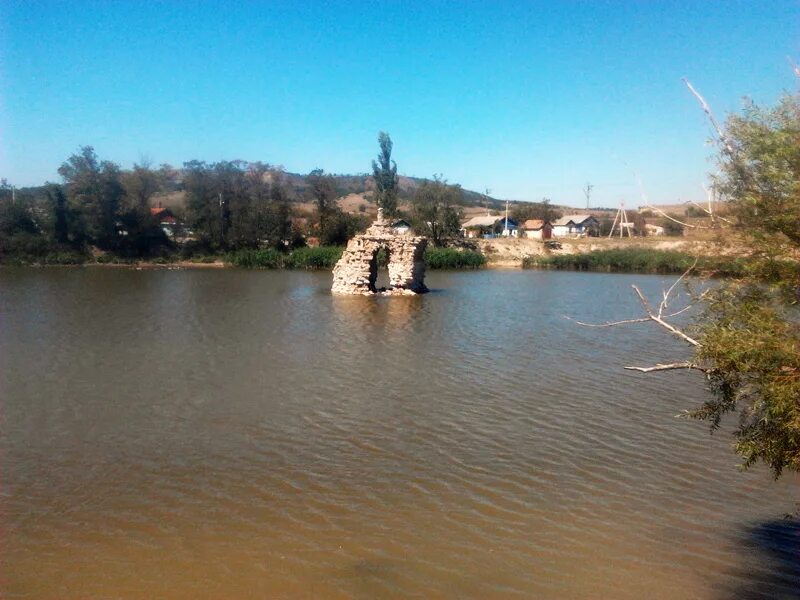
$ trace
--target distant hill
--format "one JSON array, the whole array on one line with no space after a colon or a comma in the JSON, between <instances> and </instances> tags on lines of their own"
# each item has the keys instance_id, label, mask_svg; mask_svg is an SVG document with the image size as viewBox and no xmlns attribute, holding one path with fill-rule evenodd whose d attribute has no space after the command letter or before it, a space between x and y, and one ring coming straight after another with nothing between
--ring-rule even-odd
<instances>
[{"instance_id":1,"label":"distant hill","mask_svg":"<svg viewBox=\"0 0 800 600\"><path fill-rule=\"evenodd\" d=\"M347 212L364 212L373 215L375 208L369 201L369 197L374 188L374 183L370 174L333 174L340 205ZM465 215L473 216L488 210L502 212L505 208L506 200L485 195L475 191L462 188L462 203ZM176 169L167 185L167 189L154 197L153 202L174 209L181 209L185 201L185 194L183 190L183 169ZM308 190L307 175L288 172L284 172L290 201L299 205L301 209L310 209L311 205ZM419 177L399 176L399 200L401 208L407 208L417 188L428 179ZM616 213L616 208L592 208L588 210L567 206L554 204L553 208L565 214L591 213L598 217ZM33 186L18 189L18 193L40 198L44 197L45 186ZM511 206L531 203L524 201L509 200Z\"/></svg>"},{"instance_id":2,"label":"distant hill","mask_svg":"<svg viewBox=\"0 0 800 600\"><path fill-rule=\"evenodd\" d=\"M353 194L366 195L373 191L374 185L371 175L366 174L348 175L334 174L338 195L343 197ZM462 189L464 206L486 206L487 202L491 208L497 209L501 207L504 201L484 195L474 191ZM308 186L305 175L293 173L285 173L291 190L290 196L293 200L302 201L307 198L306 190ZM428 179L415 177L399 176L399 200L410 200L417 188Z\"/></svg>"},{"instance_id":3,"label":"distant hill","mask_svg":"<svg viewBox=\"0 0 800 600\"><path fill-rule=\"evenodd\" d=\"M368 196L375 189L371 174L338 174L332 175L335 181L336 189L340 199L347 199L345 210L355 211L358 204L368 203ZM155 196L154 201L170 208L180 208L184 205L183 176L183 169L176 169L165 191ZM284 172L290 201L301 204L309 201L307 176L303 174ZM467 207L477 207L498 210L503 207L505 201L487 196L474 191L462 189L463 205ZM399 199L402 204L407 203L413 196L415 191L427 179L415 177L399 176ZM44 198L45 186L32 186L24 188L18 188L18 192L33 197Z\"/></svg>"},{"instance_id":4,"label":"distant hill","mask_svg":"<svg viewBox=\"0 0 800 600\"><path fill-rule=\"evenodd\" d=\"M370 204L369 197L375 186L371 176L366 174L333 174L340 205L346 212L366 212L370 214L374 212L374 206ZM283 172L287 183L289 200L306 208L311 209L311 199L308 192L307 176L302 174ZM462 202L465 209L480 210L501 210L504 206L505 201L478 193L470 190L462 189ZM183 207L185 195L182 188L182 173L179 169L176 173L173 189L157 195L153 201L174 209ZM400 206L408 205L416 190L427 179L415 177L399 176L399 198Z\"/></svg>"}]
</instances>

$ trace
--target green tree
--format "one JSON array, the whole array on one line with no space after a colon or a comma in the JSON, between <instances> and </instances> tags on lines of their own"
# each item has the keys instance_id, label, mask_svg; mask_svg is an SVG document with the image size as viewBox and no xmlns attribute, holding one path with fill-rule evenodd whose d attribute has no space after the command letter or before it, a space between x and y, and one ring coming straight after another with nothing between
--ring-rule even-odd
<instances>
[{"instance_id":1,"label":"green tree","mask_svg":"<svg viewBox=\"0 0 800 600\"><path fill-rule=\"evenodd\" d=\"M124 191L124 196L118 208L118 221L124 234L120 238L117 245L117 252L123 255L133 257L142 257L157 253L170 244L169 240L161 228L157 217L150 212L153 196L162 190L163 182L162 172L151 169L148 163L134 164L133 169L122 173L121 180Z\"/></svg>"},{"instance_id":2,"label":"green tree","mask_svg":"<svg viewBox=\"0 0 800 600\"><path fill-rule=\"evenodd\" d=\"M276 169L271 172L269 195L270 201L264 233L266 239L271 246L285 250L291 241L298 242L292 230L292 213L289 200L288 186L285 173L280 169Z\"/></svg>"},{"instance_id":3,"label":"green tree","mask_svg":"<svg viewBox=\"0 0 800 600\"><path fill-rule=\"evenodd\" d=\"M738 239L734 243L750 252L743 276L710 287L700 296L705 310L687 333L666 321L665 311L673 285L656 308L649 305L636 287L647 316L634 321L653 321L692 346L694 353L691 361L646 367L628 367L646 372L676 369L699 369L706 374L711 394L701 407L686 414L710 422L712 430L717 429L726 413L737 412L739 417L735 435L735 449L747 467L762 460L778 478L784 470L800 471L800 261L800 95L784 97L776 107L763 109L750 104L743 113L729 117L721 134L716 187L727 198L729 223Z\"/></svg>"},{"instance_id":4,"label":"green tree","mask_svg":"<svg viewBox=\"0 0 800 600\"><path fill-rule=\"evenodd\" d=\"M221 235L221 224L218 192L213 172L210 166L202 161L195 160L184 163L184 187L186 195L186 209L189 225L195 232L200 243L210 249L218 249Z\"/></svg>"},{"instance_id":5,"label":"green tree","mask_svg":"<svg viewBox=\"0 0 800 600\"><path fill-rule=\"evenodd\" d=\"M57 244L65 244L69 243L69 221L67 199L64 193L62 186L52 184L47 187L47 195L53 217L53 236Z\"/></svg>"},{"instance_id":6,"label":"green tree","mask_svg":"<svg viewBox=\"0 0 800 600\"><path fill-rule=\"evenodd\" d=\"M125 192L125 199L122 206L123 210L133 210L141 212L149 212L153 196L162 190L162 175L160 171L153 170L146 161L141 164L134 164L133 169L122 174L122 182Z\"/></svg>"},{"instance_id":7,"label":"green tree","mask_svg":"<svg viewBox=\"0 0 800 600\"><path fill-rule=\"evenodd\" d=\"M184 164L185 171L184 186L187 196L187 216L202 245L211 251L268 246L283 249L292 241L291 214L284 174L281 169L262 163L248 163L241 161L221 161L210 165L199 161L192 161Z\"/></svg>"},{"instance_id":8,"label":"green tree","mask_svg":"<svg viewBox=\"0 0 800 600\"><path fill-rule=\"evenodd\" d=\"M308 186L308 191L310 198L314 203L320 220L336 208L336 186L334 178L329 174L326 175L322 169L315 169L310 172L306 179Z\"/></svg>"},{"instance_id":9,"label":"green tree","mask_svg":"<svg viewBox=\"0 0 800 600\"><path fill-rule=\"evenodd\" d=\"M684 233L684 225L680 221L680 216L672 215L673 219L665 218L661 220L660 224L664 229L664 233L669 236L682 236Z\"/></svg>"},{"instance_id":10,"label":"green tree","mask_svg":"<svg viewBox=\"0 0 800 600\"><path fill-rule=\"evenodd\" d=\"M528 220L543 220L552 222L561 217L563 214L552 206L549 198L543 198L540 202L524 203L515 203L511 211L511 217L521 224Z\"/></svg>"},{"instance_id":11,"label":"green tree","mask_svg":"<svg viewBox=\"0 0 800 600\"><path fill-rule=\"evenodd\" d=\"M323 234L320 238L321 244L325 246L343 246L354 236L365 229L369 225L369 220L363 215L351 215L339 209L329 215Z\"/></svg>"},{"instance_id":12,"label":"green tree","mask_svg":"<svg viewBox=\"0 0 800 600\"><path fill-rule=\"evenodd\" d=\"M383 209L385 216L394 216L397 212L398 179L396 162L391 159L393 144L388 133L380 132L378 138L380 150L377 161L372 161L373 178L376 188L373 194L373 200L378 207Z\"/></svg>"},{"instance_id":13,"label":"green tree","mask_svg":"<svg viewBox=\"0 0 800 600\"><path fill-rule=\"evenodd\" d=\"M306 179L309 186L308 191L310 198L315 203L317 220L319 227L319 237L323 245L338 245L344 238L346 242L346 224L336 203L336 188L334 178L330 175L325 175L323 169L317 169L310 172Z\"/></svg>"},{"instance_id":14,"label":"green tree","mask_svg":"<svg viewBox=\"0 0 800 600\"><path fill-rule=\"evenodd\" d=\"M0 194L0 260L7 256L24 258L44 256L50 249L47 239L42 235L42 227L35 215L34 206L30 198L18 193L16 200L12 200L12 194Z\"/></svg>"},{"instance_id":15,"label":"green tree","mask_svg":"<svg viewBox=\"0 0 800 600\"><path fill-rule=\"evenodd\" d=\"M279 246L278 240L273 239L273 217L272 202L274 185L280 185L282 173L270 165L262 162L256 162L247 164L245 176L247 191L247 200L242 200L241 205L245 210L238 210L233 213L233 224L234 236L239 247L257 248L264 244L275 247Z\"/></svg>"},{"instance_id":16,"label":"green tree","mask_svg":"<svg viewBox=\"0 0 800 600\"><path fill-rule=\"evenodd\" d=\"M117 224L118 210L125 192L121 180L121 172L117 165L109 161L100 161L91 146L84 146L75 154L69 157L58 170L67 187L67 195L70 205L70 209L76 217L75 224L75 233L77 238L85 238L90 242L104 249L113 249L119 240Z\"/></svg>"},{"instance_id":17,"label":"green tree","mask_svg":"<svg viewBox=\"0 0 800 600\"><path fill-rule=\"evenodd\" d=\"M434 176L433 181L424 181L417 189L412 200L412 206L413 222L415 231L430 238L435 246L441 247L446 237L455 235L459 232L462 215L462 209L457 205L461 203L463 194L460 185L450 185L440 176Z\"/></svg>"},{"instance_id":18,"label":"green tree","mask_svg":"<svg viewBox=\"0 0 800 600\"><path fill-rule=\"evenodd\" d=\"M733 115L727 120L719 158L720 176L717 182L718 189L727 197L739 234L743 235L752 253L750 269L746 277L711 290L704 315L698 326L696 362L705 366L714 396L692 415L709 420L715 428L725 412L738 411L740 418L736 436L736 449L748 466L762 459L778 477L784 469L800 471L800 269L797 261L800 250L800 95L786 96L774 107L765 109L749 104L742 114Z\"/></svg>"}]
</instances>

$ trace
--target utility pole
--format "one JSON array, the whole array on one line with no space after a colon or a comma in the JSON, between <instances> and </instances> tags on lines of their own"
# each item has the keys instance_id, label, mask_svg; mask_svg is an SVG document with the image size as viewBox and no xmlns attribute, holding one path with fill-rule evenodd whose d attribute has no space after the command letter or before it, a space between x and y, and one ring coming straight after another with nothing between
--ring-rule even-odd
<instances>
[{"instance_id":1,"label":"utility pole","mask_svg":"<svg viewBox=\"0 0 800 600\"><path fill-rule=\"evenodd\" d=\"M620 202L620 206L616 214L610 231L608 236L609 240L613 236L615 228L619 225L619 236L621 240L626 230L630 239L632 236L631 228L633 223L628 220L626 212L624 208L624 202Z\"/></svg>"},{"instance_id":2,"label":"utility pole","mask_svg":"<svg viewBox=\"0 0 800 600\"><path fill-rule=\"evenodd\" d=\"M220 226L220 243L223 248L225 246L226 228L226 208L222 192L218 193L219 204Z\"/></svg>"},{"instance_id":3,"label":"utility pole","mask_svg":"<svg viewBox=\"0 0 800 600\"><path fill-rule=\"evenodd\" d=\"M591 192L594 186L591 183L587 182L586 185L583 190L584 194L586 198L586 209L588 210L590 207L590 200Z\"/></svg>"}]
</instances>

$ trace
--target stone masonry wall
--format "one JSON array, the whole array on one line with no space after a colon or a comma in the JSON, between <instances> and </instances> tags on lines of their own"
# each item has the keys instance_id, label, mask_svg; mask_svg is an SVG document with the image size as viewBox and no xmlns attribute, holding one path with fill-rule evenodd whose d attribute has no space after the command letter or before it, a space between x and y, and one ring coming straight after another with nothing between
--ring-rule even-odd
<instances>
[{"instance_id":1,"label":"stone masonry wall","mask_svg":"<svg viewBox=\"0 0 800 600\"><path fill-rule=\"evenodd\" d=\"M427 242L427 238L395 233L379 210L378 218L365 233L351 239L333 271L332 293L339 294L371 295L378 294L416 294L428 291L424 283L425 266L423 257ZM381 248L386 249L389 259L389 288L377 289L375 285L377 278L377 254Z\"/></svg>"}]
</instances>

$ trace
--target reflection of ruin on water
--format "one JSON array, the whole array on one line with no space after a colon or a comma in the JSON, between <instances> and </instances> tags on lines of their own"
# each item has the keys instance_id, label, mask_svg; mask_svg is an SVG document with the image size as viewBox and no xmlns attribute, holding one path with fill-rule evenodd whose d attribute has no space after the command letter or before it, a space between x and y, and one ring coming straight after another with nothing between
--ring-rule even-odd
<instances>
[{"instance_id":1,"label":"reflection of ruin on water","mask_svg":"<svg viewBox=\"0 0 800 600\"><path fill-rule=\"evenodd\" d=\"M417 294L385 300L376 295L370 298L360 297L356 295L337 295L332 298L332 309L337 318L337 335L346 335L351 337L361 335L366 331L379 330L382 335L391 334L395 340L399 334L409 328L413 322L425 318L423 310L425 299Z\"/></svg>"},{"instance_id":2,"label":"reflection of ruin on water","mask_svg":"<svg viewBox=\"0 0 800 600\"><path fill-rule=\"evenodd\" d=\"M365 295L383 294L387 295L424 293L428 291L424 283L425 268L424 253L427 243L426 238L396 233L379 208L377 220L363 233L351 239L341 258L334 268L332 291L336 294ZM378 273L378 254L381 249L385 250L388 256L389 285L385 288L376 288Z\"/></svg>"}]
</instances>

